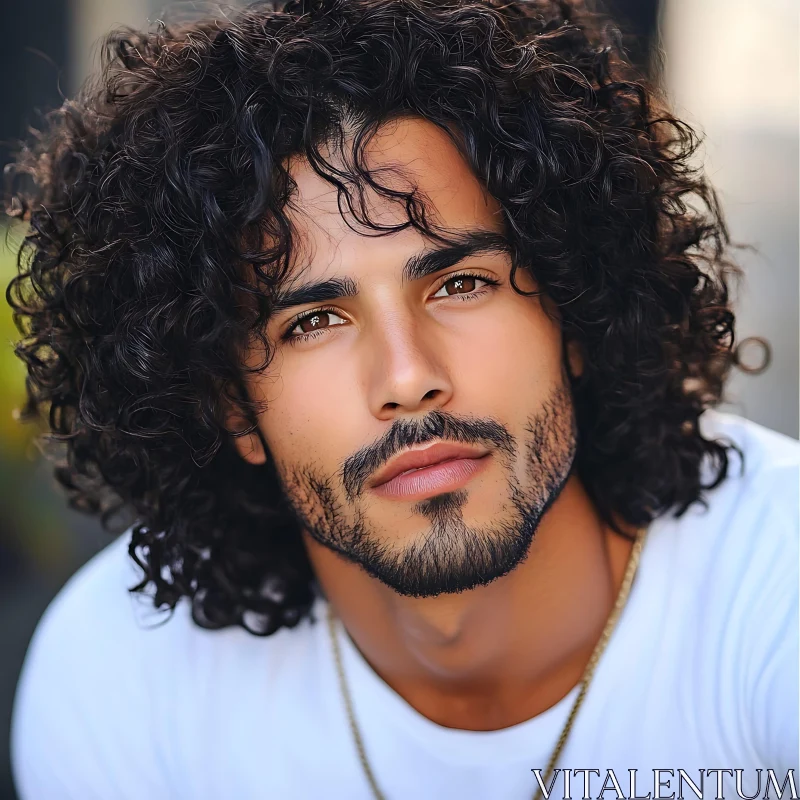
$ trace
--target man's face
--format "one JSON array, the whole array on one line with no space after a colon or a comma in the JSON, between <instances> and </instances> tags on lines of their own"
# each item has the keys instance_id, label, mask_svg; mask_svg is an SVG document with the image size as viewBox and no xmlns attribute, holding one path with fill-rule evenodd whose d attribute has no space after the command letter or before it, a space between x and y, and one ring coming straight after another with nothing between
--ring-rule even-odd
<instances>
[{"instance_id":1,"label":"man's face","mask_svg":"<svg viewBox=\"0 0 800 800\"><path fill-rule=\"evenodd\" d=\"M455 263L440 260L435 271L414 258L442 247L410 229L386 236L371 236L349 215L350 228L341 215L335 188L316 175L307 163L296 158L289 167L299 189L287 211L300 239L297 261L266 331L276 350L268 369L250 381L251 396L267 403L259 423L287 497L303 527L314 539L340 553L401 594L427 596L470 589L507 573L524 559L540 518L569 476L576 445L571 398L564 369L559 325L544 312L540 298L522 296L510 285L510 255L500 250L476 252ZM503 234L500 205L484 190L446 134L419 118L385 125L368 150L369 167L398 167L428 198L439 222L451 231ZM405 222L405 208L370 194L370 218L381 223ZM264 454L245 440L237 440L243 456L258 462ZM524 291L538 288L520 269L515 280Z\"/></svg>"}]
</instances>

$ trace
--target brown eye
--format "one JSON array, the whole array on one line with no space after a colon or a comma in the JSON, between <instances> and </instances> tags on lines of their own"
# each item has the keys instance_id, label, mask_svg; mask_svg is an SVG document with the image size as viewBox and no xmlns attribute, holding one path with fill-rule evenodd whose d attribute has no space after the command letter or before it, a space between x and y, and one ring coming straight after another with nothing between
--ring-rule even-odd
<instances>
[{"instance_id":1,"label":"brown eye","mask_svg":"<svg viewBox=\"0 0 800 800\"><path fill-rule=\"evenodd\" d=\"M444 282L433 296L436 297L442 297L456 295L462 295L477 294L476 290L480 290L485 285L491 283L490 280L468 275L456 275Z\"/></svg>"},{"instance_id":2,"label":"brown eye","mask_svg":"<svg viewBox=\"0 0 800 800\"><path fill-rule=\"evenodd\" d=\"M449 295L472 292L476 287L476 278L469 276L461 276L448 281L444 284L445 292Z\"/></svg>"},{"instance_id":3,"label":"brown eye","mask_svg":"<svg viewBox=\"0 0 800 800\"><path fill-rule=\"evenodd\" d=\"M297 321L289 332L289 336L296 337L311 333L338 325L344 324L347 321L332 311L320 310L308 314L297 320Z\"/></svg>"},{"instance_id":4,"label":"brown eye","mask_svg":"<svg viewBox=\"0 0 800 800\"><path fill-rule=\"evenodd\" d=\"M322 328L327 327L330 323L330 312L320 311L301 320L296 327L300 329L301 332L306 333Z\"/></svg>"}]
</instances>

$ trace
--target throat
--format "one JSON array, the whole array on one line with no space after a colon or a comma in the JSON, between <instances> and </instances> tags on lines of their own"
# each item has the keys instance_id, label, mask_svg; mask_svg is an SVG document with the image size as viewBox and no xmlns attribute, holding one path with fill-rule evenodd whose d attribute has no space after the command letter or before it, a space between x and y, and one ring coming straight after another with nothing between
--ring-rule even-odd
<instances>
[{"instance_id":1,"label":"throat","mask_svg":"<svg viewBox=\"0 0 800 800\"><path fill-rule=\"evenodd\" d=\"M428 649L457 650L468 637L471 626L475 624L474 604L463 594L458 595L443 595L412 606L404 603L398 604L395 615L396 623L404 638L412 648Z\"/></svg>"},{"instance_id":2,"label":"throat","mask_svg":"<svg viewBox=\"0 0 800 800\"><path fill-rule=\"evenodd\" d=\"M422 715L439 725L466 730L485 731L506 728L537 716L561 701L581 680L613 609L630 551L630 542L608 533L591 514L572 508L542 524L525 559L507 575L471 590L428 597L412 597L399 594L320 547L310 546L316 571L353 644L378 676Z\"/></svg>"},{"instance_id":3,"label":"throat","mask_svg":"<svg viewBox=\"0 0 800 800\"><path fill-rule=\"evenodd\" d=\"M399 669L396 661L385 669L362 653L374 670L392 689L421 714L438 725L461 730L488 731L510 727L539 715L558 703L579 683L599 632L568 653L549 647L527 648L525 631L515 631L511 614L482 617L487 604L478 602L474 606L459 597L449 597L447 603L432 611L398 614L398 630L402 630L404 656L408 659L407 669Z\"/></svg>"},{"instance_id":4,"label":"throat","mask_svg":"<svg viewBox=\"0 0 800 800\"><path fill-rule=\"evenodd\" d=\"M533 685L528 682L518 683L507 682L484 688L472 687L461 692L451 685L446 692L439 687L426 692L421 686L409 687L407 692L399 691L406 701L425 717L439 725L460 730L483 731L501 730L527 721L545 712L563 700L580 683L583 667L577 666L574 670L560 669Z\"/></svg>"}]
</instances>

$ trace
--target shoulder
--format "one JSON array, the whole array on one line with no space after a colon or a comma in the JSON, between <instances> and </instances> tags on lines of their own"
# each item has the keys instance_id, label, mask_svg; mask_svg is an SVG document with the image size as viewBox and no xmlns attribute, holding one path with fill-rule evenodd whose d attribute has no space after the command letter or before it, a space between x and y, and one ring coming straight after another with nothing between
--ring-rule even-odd
<instances>
[{"instance_id":1,"label":"shoulder","mask_svg":"<svg viewBox=\"0 0 800 800\"><path fill-rule=\"evenodd\" d=\"M149 596L128 592L141 578L141 572L128 554L129 531L108 545L85 564L69 579L49 605L38 624L28 649L19 687L23 693L27 682L51 670L61 670L65 666L81 673L73 676L76 681L76 689L89 679L81 675L103 680L92 689L103 689L111 676L103 677L104 669L113 665L117 677L127 669L138 669L138 662L145 662L157 653L161 662L170 658L176 639L188 634L188 618L180 604L173 614L156 610ZM168 626L171 630L169 637L162 632Z\"/></svg>"},{"instance_id":2,"label":"shoulder","mask_svg":"<svg viewBox=\"0 0 800 800\"><path fill-rule=\"evenodd\" d=\"M701 430L706 437L735 445L739 451L728 450L729 463L726 477L719 485L705 492L705 504L693 504L681 520L667 525L686 559L701 561L708 580L729 580L745 592L756 576L771 583L792 584L798 569L798 543L800 539L800 442L737 415L708 410L701 418Z\"/></svg>"},{"instance_id":3,"label":"shoulder","mask_svg":"<svg viewBox=\"0 0 800 800\"><path fill-rule=\"evenodd\" d=\"M297 631L282 631L270 637L256 637L239 628L208 632L192 622L187 603L179 602L173 614L156 611L150 597L128 591L142 576L127 551L130 534L125 534L96 555L69 580L44 613L31 640L17 689L12 720L12 764L22 800L96 796L122 798L164 796L175 774L183 774L179 761L202 763L190 752L194 742L202 739L207 714L219 714L210 704L218 699L221 706L257 675L264 675L286 661L295 660L307 636L290 636ZM214 686L214 701L208 693Z\"/></svg>"},{"instance_id":4,"label":"shoulder","mask_svg":"<svg viewBox=\"0 0 800 800\"><path fill-rule=\"evenodd\" d=\"M147 770L137 766L148 747L150 699L146 690L149 670L171 658L163 636L145 636L144 609L126 590L138 581L134 563L127 554L127 535L106 547L72 576L45 611L30 642L16 691L11 730L11 754L15 780L23 800L48 797L113 796L120 783L130 784L130 793L141 792Z\"/></svg>"},{"instance_id":5,"label":"shoulder","mask_svg":"<svg viewBox=\"0 0 800 800\"><path fill-rule=\"evenodd\" d=\"M779 478L790 479L798 476L800 468L800 441L736 414L709 409L702 414L699 421L700 430L706 438L721 440L735 444L742 453L743 463L738 455L733 456L735 467L743 466L740 476L748 481L757 481L766 477L770 479Z\"/></svg>"},{"instance_id":6,"label":"shoulder","mask_svg":"<svg viewBox=\"0 0 800 800\"><path fill-rule=\"evenodd\" d=\"M716 546L728 550L740 548L747 541L758 542L762 550L773 548L789 556L797 547L800 510L800 441L734 414L709 409L700 417L700 428L705 437L736 446L737 450L729 450L727 475L720 485L706 493L707 511L696 506L688 517L717 519L721 524L714 526L722 537L715 542Z\"/></svg>"},{"instance_id":7,"label":"shoulder","mask_svg":"<svg viewBox=\"0 0 800 800\"><path fill-rule=\"evenodd\" d=\"M708 434L735 444L741 453L731 452L728 476L720 486L708 493L709 509L720 521L717 551L733 562L738 554L743 569L753 574L760 568L771 583L778 581L795 585L798 571L798 545L800 541L800 442L792 438L734 414L712 411L706 413L702 421Z\"/></svg>"},{"instance_id":8,"label":"shoulder","mask_svg":"<svg viewBox=\"0 0 800 800\"><path fill-rule=\"evenodd\" d=\"M785 710L798 703L798 557L800 538L800 442L734 414L708 410L701 418L701 430L705 436L737 445L740 452L731 451L727 478L706 493L706 507L695 503L681 518L659 520L659 553L674 566L675 590L684 596L680 606L690 610L691 626L684 631L685 641L691 641L704 668L703 697L716 699L719 719L725 719L729 734L738 728L751 754L765 764L794 766L798 741L797 717Z\"/></svg>"},{"instance_id":9,"label":"shoulder","mask_svg":"<svg viewBox=\"0 0 800 800\"><path fill-rule=\"evenodd\" d=\"M736 446L727 451L728 464L725 478L714 487L703 492L703 501L692 504L678 519L670 512L655 521L654 550L665 551L658 557L677 559L687 577L704 581L730 581L732 586L761 570L775 578L782 572L788 575L797 570L798 535L800 531L800 442L737 415L710 410L700 417L700 429L705 438ZM710 485L716 474L707 460L703 467L703 482Z\"/></svg>"}]
</instances>

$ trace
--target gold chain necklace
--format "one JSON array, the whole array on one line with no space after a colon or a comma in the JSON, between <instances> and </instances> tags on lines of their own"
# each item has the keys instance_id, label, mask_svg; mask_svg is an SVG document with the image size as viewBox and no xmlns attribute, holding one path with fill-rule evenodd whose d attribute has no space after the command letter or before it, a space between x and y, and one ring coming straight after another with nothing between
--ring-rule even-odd
<instances>
[{"instance_id":1,"label":"gold chain necklace","mask_svg":"<svg viewBox=\"0 0 800 800\"><path fill-rule=\"evenodd\" d=\"M637 570L647 530L643 528L638 530L614 607L609 616L603 631L587 664L580 683L580 689L551 757L542 779L544 786L548 782L569 735L600 658L609 640L628 598L635 574ZM363 740L356 721L352 700L345 676L335 624L336 616L330 603L328 603L328 624L336 668L350 728L353 736L361 764L375 800L385 800L385 796L379 788L366 754ZM533 800L541 800L542 794L541 786L537 785Z\"/></svg>"}]
</instances>

